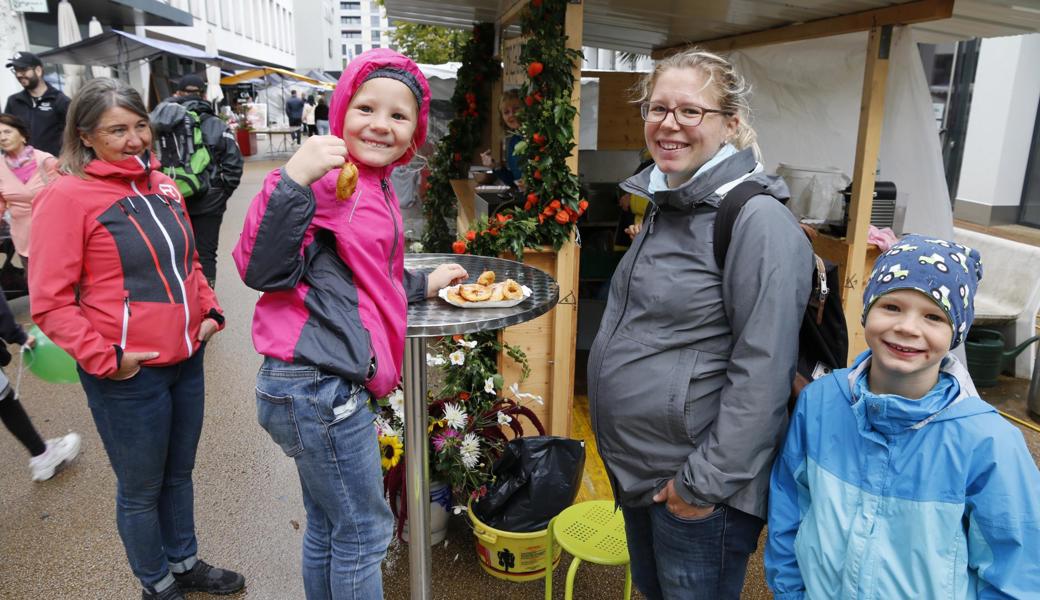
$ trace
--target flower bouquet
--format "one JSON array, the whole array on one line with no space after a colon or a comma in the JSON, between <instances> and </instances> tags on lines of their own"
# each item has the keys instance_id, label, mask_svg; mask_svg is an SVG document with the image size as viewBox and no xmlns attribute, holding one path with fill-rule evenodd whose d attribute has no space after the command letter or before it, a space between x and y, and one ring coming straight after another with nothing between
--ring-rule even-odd
<instances>
[{"instance_id":1,"label":"flower bouquet","mask_svg":"<svg viewBox=\"0 0 1040 600\"><path fill-rule=\"evenodd\" d=\"M496 364L498 353L502 347L494 331L467 336L445 337L430 347L426 363L441 373L441 385L429 398L427 428L429 444L431 479L444 481L450 486L457 513L470 501L484 495L492 479L491 468L509 440L523 435L522 418L526 420L543 436L544 428L535 414L522 403L526 401L542 403L541 397L521 392L518 383L503 391L503 381ZM399 537L407 517L405 503L397 501L405 494L403 445L404 423L403 392L396 391L378 402L380 408L376 423L384 473L384 489L398 522L397 531ZM529 373L526 357L519 348L506 345L506 354L521 365L521 383Z\"/></svg>"}]
</instances>

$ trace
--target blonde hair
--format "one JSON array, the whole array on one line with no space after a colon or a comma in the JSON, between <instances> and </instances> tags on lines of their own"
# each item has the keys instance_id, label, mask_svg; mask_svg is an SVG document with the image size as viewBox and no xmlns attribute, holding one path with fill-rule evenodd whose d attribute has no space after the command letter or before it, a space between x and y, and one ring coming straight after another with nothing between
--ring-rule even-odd
<instances>
[{"instance_id":1,"label":"blonde hair","mask_svg":"<svg viewBox=\"0 0 1040 600\"><path fill-rule=\"evenodd\" d=\"M757 134L751 126L751 110L749 104L751 86L736 70L732 63L721 56L696 47L692 47L671 55L657 62L654 69L640 80L634 88L635 102L640 103L649 100L658 77L665 71L671 69L696 69L705 76L704 88L710 88L719 101L719 109L725 113L739 118L736 134L728 141L738 149L752 148L757 159L761 159L761 153L757 143Z\"/></svg>"},{"instance_id":2,"label":"blonde hair","mask_svg":"<svg viewBox=\"0 0 1040 600\"><path fill-rule=\"evenodd\" d=\"M68 109L59 164L59 168L62 173L85 177L85 166L97 157L94 150L84 144L81 135L91 133L96 129L107 110L117 106L125 109L145 119L149 119L149 114L137 90L129 85L119 80L110 78L91 79L74 95Z\"/></svg>"}]
</instances>

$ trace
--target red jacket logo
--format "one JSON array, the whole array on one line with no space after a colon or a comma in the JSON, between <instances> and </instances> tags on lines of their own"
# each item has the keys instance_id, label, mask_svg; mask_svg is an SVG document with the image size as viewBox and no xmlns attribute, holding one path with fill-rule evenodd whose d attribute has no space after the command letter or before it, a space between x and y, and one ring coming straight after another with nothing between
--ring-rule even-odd
<instances>
[{"instance_id":1,"label":"red jacket logo","mask_svg":"<svg viewBox=\"0 0 1040 600\"><path fill-rule=\"evenodd\" d=\"M161 193L166 196L180 203L182 202L182 198L176 185L171 184L167 183L162 183L158 186Z\"/></svg>"}]
</instances>

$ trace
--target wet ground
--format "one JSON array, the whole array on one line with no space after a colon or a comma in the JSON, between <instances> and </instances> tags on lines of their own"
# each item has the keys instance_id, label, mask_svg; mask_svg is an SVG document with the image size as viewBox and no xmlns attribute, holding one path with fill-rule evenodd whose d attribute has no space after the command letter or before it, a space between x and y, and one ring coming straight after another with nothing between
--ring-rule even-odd
<instances>
[{"instance_id":1,"label":"wet ground","mask_svg":"<svg viewBox=\"0 0 1040 600\"><path fill-rule=\"evenodd\" d=\"M201 558L243 572L247 579L246 591L228 598L259 600L294 600L303 598L300 576L300 547L305 520L295 468L256 423L253 392L255 372L260 362L249 340L249 324L257 293L243 287L229 259L247 204L268 170L281 163L250 161L240 191L231 199L222 234L218 291L229 325L206 349L207 393L206 418L195 472L196 516ZM129 570L114 524L114 479L79 386L46 384L28 373L22 378L21 395L28 412L45 438L77 430L83 437L83 450L74 463L46 483L31 482L26 451L5 431L0 431L0 564L0 600L139 599L139 586ZM438 545L433 552L433 597L440 599L532 599L544 597L542 582L519 584L500 581L483 573L477 565L471 535L463 518L453 518L447 543ZM623 584L623 569L588 565L579 570L574 597L591 599L620 598ZM386 598L408 598L407 546L394 542L384 566ZM983 395L1009 412L1023 418L1026 381L1009 380ZM760 557L753 558L744 598L770 598L763 584ZM555 598L562 598L568 558L556 570ZM1040 433L1023 429L1035 457L1040 455ZM25 299L12 303L20 323L30 320ZM6 371L14 381L18 373L17 359ZM188 594L192 600L209 597L201 594Z\"/></svg>"}]
</instances>

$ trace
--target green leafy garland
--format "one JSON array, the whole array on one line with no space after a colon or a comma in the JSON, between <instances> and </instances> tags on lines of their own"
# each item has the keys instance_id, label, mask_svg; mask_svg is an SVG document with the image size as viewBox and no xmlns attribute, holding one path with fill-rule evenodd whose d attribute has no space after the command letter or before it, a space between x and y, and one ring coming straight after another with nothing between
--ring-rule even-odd
<instances>
[{"instance_id":1,"label":"green leafy garland","mask_svg":"<svg viewBox=\"0 0 1040 600\"><path fill-rule=\"evenodd\" d=\"M582 58L581 51L566 48L565 20L567 0L531 0L521 18L521 30L527 41L522 46L520 60L526 67L528 79L521 87L522 108L520 116L522 140L516 145L515 154L522 159L525 196L523 206L506 209L484 221L477 221L452 244L452 252L495 256L509 251L521 259L524 248L550 244L557 252L570 237L577 221L589 204L580 197L580 186L577 176L568 168L566 161L575 147L573 126L576 109L570 102L575 82L574 67Z\"/></svg>"},{"instance_id":2,"label":"green leafy garland","mask_svg":"<svg viewBox=\"0 0 1040 600\"><path fill-rule=\"evenodd\" d=\"M448 132L439 142L434 156L430 162L430 174L427 180L426 197L423 206L426 225L421 241L426 252L449 252L452 240L448 224L455 219L457 212L456 198L449 180L469 177L468 167L481 142L481 136L488 118L496 111L488 108L491 103L491 84L500 76L501 66L491 58L494 54L494 26L490 23L474 24L471 35L462 50L463 61L456 75L456 83L451 102L455 116L449 124Z\"/></svg>"}]
</instances>

